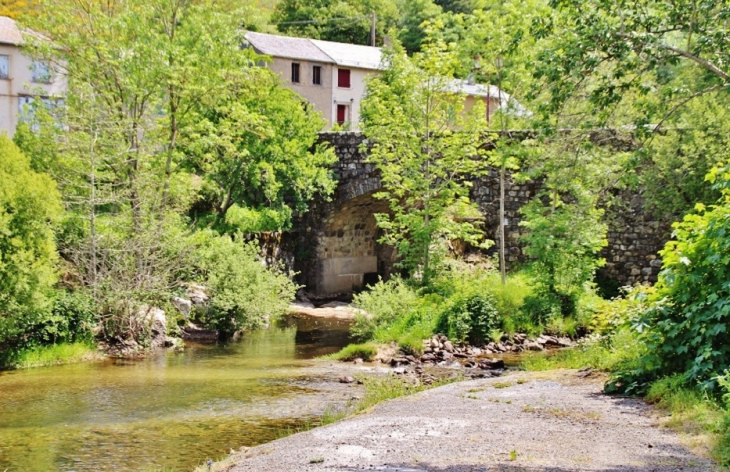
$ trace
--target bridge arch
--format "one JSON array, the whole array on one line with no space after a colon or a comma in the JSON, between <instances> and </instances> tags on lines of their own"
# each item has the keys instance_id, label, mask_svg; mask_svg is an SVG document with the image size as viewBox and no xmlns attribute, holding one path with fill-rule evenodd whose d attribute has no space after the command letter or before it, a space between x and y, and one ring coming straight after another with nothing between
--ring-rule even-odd
<instances>
[{"instance_id":1,"label":"bridge arch","mask_svg":"<svg viewBox=\"0 0 730 472\"><path fill-rule=\"evenodd\" d=\"M376 224L375 213L388 213L388 201L373 198L376 190L368 191L348 200L332 209L324 218L317 242L316 252L317 268L317 292L321 295L329 295L338 293L355 291L362 288L367 284L375 282L379 277L388 278L395 253L392 249L379 243L380 231Z\"/></svg>"}]
</instances>

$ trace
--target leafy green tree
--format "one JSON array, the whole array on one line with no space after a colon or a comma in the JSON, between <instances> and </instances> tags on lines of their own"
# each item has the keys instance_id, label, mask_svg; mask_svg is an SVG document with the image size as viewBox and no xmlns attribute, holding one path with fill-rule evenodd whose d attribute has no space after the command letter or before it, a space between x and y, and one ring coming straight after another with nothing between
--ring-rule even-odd
<instances>
[{"instance_id":1,"label":"leafy green tree","mask_svg":"<svg viewBox=\"0 0 730 472\"><path fill-rule=\"evenodd\" d=\"M28 36L28 54L63 68L69 81L63 113L43 126L36 137L53 136L48 140L30 138L27 132L19 141L33 153L33 162L57 177L71 215L59 235L64 257L73 263L79 280L88 286L104 322L104 333L112 339L124 339L138 335L136 318L140 305L164 302L180 281L192 249L179 243L190 239L192 230L186 218L206 183L190 172L191 157L201 157L197 162L207 171L233 172L235 165L248 165L243 155L257 162L248 175L238 175L239 183L260 185L252 191L262 206L274 206L291 197L293 208L301 208L303 201L321 188L328 188L322 166L329 154L306 154L302 147L312 142L317 121L310 114L291 108L300 103L285 92L275 92L270 73L259 70L259 57L250 49L243 49L242 19L252 10L233 1L195 0L133 0L118 2L41 1L41 15L27 18L25 24L54 41ZM240 158L227 168L208 169L210 156L191 156L189 136L196 136L207 143L195 143L201 153L213 153L221 159ZM240 91L255 92L257 79L263 81L256 97L272 94L263 111L254 111L252 98L247 101ZM237 188L226 183L212 189L219 194ZM239 195L234 202L246 205L250 202ZM227 155L216 146L229 146ZM252 141L253 132L263 133ZM44 145L55 142L56 150ZM241 125L241 130L224 129Z\"/></svg>"},{"instance_id":2,"label":"leafy green tree","mask_svg":"<svg viewBox=\"0 0 730 472\"><path fill-rule=\"evenodd\" d=\"M376 45L383 45L384 37L394 33L410 53L418 51L426 32L420 27L424 21L435 18L442 12L441 8L431 0L398 0L394 2L383 0L318 0L304 4L297 0L284 0L276 5L272 18L279 32L295 36L355 44L371 45L371 14L376 13Z\"/></svg>"},{"instance_id":3,"label":"leafy green tree","mask_svg":"<svg viewBox=\"0 0 730 472\"><path fill-rule=\"evenodd\" d=\"M303 3L297 0L283 0L277 4L272 15L272 22L276 24L279 32L295 36L354 44L371 45L371 13L376 13L376 31L378 44L382 44L383 35L396 25L398 18L398 11L393 2L382 0L347 1L339 0L317 0Z\"/></svg>"},{"instance_id":4,"label":"leafy green tree","mask_svg":"<svg viewBox=\"0 0 730 472\"><path fill-rule=\"evenodd\" d=\"M279 230L288 227L293 211L306 211L307 203L317 192L327 195L335 188L327 167L337 159L332 150L316 144L317 134L324 126L325 121L295 93L281 86L280 80L267 68L260 67L249 70L217 95L205 97L196 109L195 125L185 129L182 140L188 155L187 165L207 183L202 192L209 199L219 226L227 221L234 228L244 209L278 213L280 217L270 218L269 226L257 227L258 230ZM226 216L232 208L233 214Z\"/></svg>"},{"instance_id":5,"label":"leafy green tree","mask_svg":"<svg viewBox=\"0 0 730 472\"><path fill-rule=\"evenodd\" d=\"M701 383L708 388L714 387L714 377L730 368L730 334L727 330L730 320L730 241L730 166L711 169L706 178L723 194L717 203L706 207L699 203L695 212L686 215L682 221L674 224L675 239L667 243L662 253L663 268L651 308L634 323L644 334L650 353L643 361L643 367L653 375L684 373L688 381Z\"/></svg>"},{"instance_id":6,"label":"leafy green tree","mask_svg":"<svg viewBox=\"0 0 730 472\"><path fill-rule=\"evenodd\" d=\"M726 2L704 1L679 3L667 0L641 0L637 2L602 0L587 3L579 0L554 0L549 3L555 8L555 14L539 22L538 35L554 34L556 39L544 52L536 74L550 84L551 99L546 109L550 113L557 113L571 100L587 97L591 106L581 117L584 123L599 125L614 117L616 108L628 100L637 113L630 120L639 126L638 132L655 132L676 110L695 98L710 93L726 93L730 88L730 74L726 66L730 61L730 38L726 20L730 13L730 7Z\"/></svg>"},{"instance_id":7,"label":"leafy green tree","mask_svg":"<svg viewBox=\"0 0 730 472\"><path fill-rule=\"evenodd\" d=\"M420 273L424 284L428 284L432 274L438 266L439 244L443 239L461 238L474 243L482 234L468 218L463 218L464 210L472 208L468 198L468 186L463 176L476 176L486 171L486 163L482 158L481 139L486 127L483 108L477 105L466 113L464 95L458 92L452 79L456 57L446 51L444 43L434 43L410 60L401 48L387 51L383 62L389 66L381 75L373 77L367 84L367 95L362 106L363 132L373 144L369 158L380 170L384 191L375 196L389 201L391 213L375 215L384 234L382 242L396 246L403 265L413 274Z\"/></svg>"},{"instance_id":8,"label":"leafy green tree","mask_svg":"<svg viewBox=\"0 0 730 472\"><path fill-rule=\"evenodd\" d=\"M51 290L58 277L56 266L57 256L52 225L60 218L63 210L56 184L48 175L35 172L30 168L30 162L6 136L0 136L0 225L0 345L16 340L50 311L52 301Z\"/></svg>"}]
</instances>

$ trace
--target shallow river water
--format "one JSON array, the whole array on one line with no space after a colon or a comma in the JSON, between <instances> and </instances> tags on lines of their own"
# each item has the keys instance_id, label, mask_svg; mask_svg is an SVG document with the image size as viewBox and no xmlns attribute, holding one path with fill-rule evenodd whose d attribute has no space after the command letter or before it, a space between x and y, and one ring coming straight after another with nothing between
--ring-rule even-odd
<instances>
[{"instance_id":1,"label":"shallow river water","mask_svg":"<svg viewBox=\"0 0 730 472\"><path fill-rule=\"evenodd\" d=\"M258 444L274 439L331 406L344 403L350 395L345 387L340 385L325 363L311 361L314 357L334 352L348 343L348 324L343 320L290 317L270 329L247 334L240 341L221 346L188 345L183 353L166 352L140 361L111 361L6 372L0 372L0 471L183 470L189 470L209 459L219 459L231 449Z\"/></svg>"}]
</instances>

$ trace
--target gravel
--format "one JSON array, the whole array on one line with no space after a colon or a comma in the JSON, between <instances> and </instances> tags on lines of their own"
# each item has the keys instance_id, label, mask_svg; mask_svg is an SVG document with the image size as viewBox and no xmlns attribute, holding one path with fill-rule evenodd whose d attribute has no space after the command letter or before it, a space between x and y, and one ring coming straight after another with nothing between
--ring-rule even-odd
<instances>
[{"instance_id":1,"label":"gravel","mask_svg":"<svg viewBox=\"0 0 730 472\"><path fill-rule=\"evenodd\" d=\"M242 451L215 465L214 470L267 472L272 471L360 471L364 470L408 472L515 471L699 471L717 470L712 462L691 452L676 433L659 427L658 411L640 400L601 395L602 378L584 378L575 371L557 371L547 374L516 373L499 378L455 383L380 404L369 411L342 421Z\"/></svg>"}]
</instances>

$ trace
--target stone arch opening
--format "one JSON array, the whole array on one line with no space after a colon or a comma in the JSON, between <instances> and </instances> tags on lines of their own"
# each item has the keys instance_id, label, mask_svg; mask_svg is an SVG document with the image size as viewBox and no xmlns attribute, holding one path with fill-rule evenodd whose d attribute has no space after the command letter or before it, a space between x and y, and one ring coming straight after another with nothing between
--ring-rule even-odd
<instances>
[{"instance_id":1,"label":"stone arch opening","mask_svg":"<svg viewBox=\"0 0 730 472\"><path fill-rule=\"evenodd\" d=\"M389 212L388 201L375 199L373 190L345 202L330 212L324 219L321 231L318 238L316 250L317 258L317 295L332 295L356 291L363 288L367 285L376 282L379 276L385 279L389 277L395 252L392 248L378 243L379 231L374 214Z\"/></svg>"}]
</instances>

